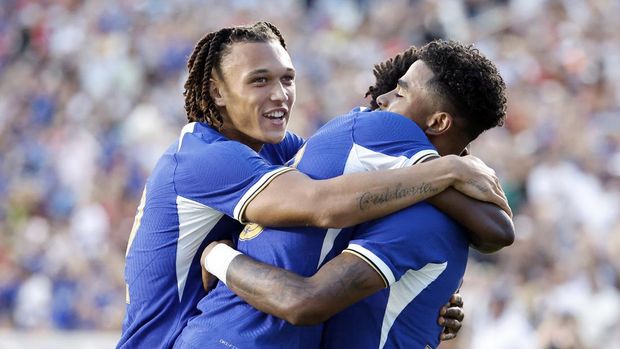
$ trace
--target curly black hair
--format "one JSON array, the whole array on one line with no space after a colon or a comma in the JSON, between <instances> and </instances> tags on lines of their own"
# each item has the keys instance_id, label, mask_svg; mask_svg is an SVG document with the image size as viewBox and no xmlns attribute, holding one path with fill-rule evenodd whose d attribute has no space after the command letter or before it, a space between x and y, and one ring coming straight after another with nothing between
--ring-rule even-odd
<instances>
[{"instance_id":1,"label":"curly black hair","mask_svg":"<svg viewBox=\"0 0 620 349\"><path fill-rule=\"evenodd\" d=\"M240 26L225 28L206 34L197 44L189 59L188 64L189 75L184 85L185 109L187 114L188 122L204 122L219 129L223 124L223 120L209 92L213 68L218 75L222 76L221 67L222 58L226 53L232 43L245 42L265 42L274 41L279 42L285 50L286 44L279 30L273 24L266 22L259 22L251 26Z\"/></svg>"},{"instance_id":2,"label":"curly black hair","mask_svg":"<svg viewBox=\"0 0 620 349\"><path fill-rule=\"evenodd\" d=\"M371 97L370 104L371 109L378 109L379 106L376 100L379 96L391 91L396 88L398 79L402 77L413 63L418 59L417 50L416 46L411 46L410 48L383 62L375 65L373 71L375 78L375 84L369 87L364 98Z\"/></svg>"},{"instance_id":3,"label":"curly black hair","mask_svg":"<svg viewBox=\"0 0 620 349\"><path fill-rule=\"evenodd\" d=\"M365 96L372 96L371 107L377 109L376 98L381 95L390 91L395 88L398 80L417 59L423 60L435 75L428 83L430 88L434 90L441 99L442 104L449 112L465 121L464 130L469 138L473 140L484 131L494 127L503 125L506 115L506 86L495 65L471 45L464 45L454 41L435 40L418 49L413 47L391 59L376 65L374 71L376 79L375 85L370 87Z\"/></svg>"}]
</instances>

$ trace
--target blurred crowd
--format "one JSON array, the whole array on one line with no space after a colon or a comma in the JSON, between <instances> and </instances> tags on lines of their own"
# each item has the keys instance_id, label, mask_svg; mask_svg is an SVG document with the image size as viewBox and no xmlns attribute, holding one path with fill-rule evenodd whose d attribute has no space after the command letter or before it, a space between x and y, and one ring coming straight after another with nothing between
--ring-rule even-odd
<instances>
[{"instance_id":1,"label":"blurred crowd","mask_svg":"<svg viewBox=\"0 0 620 349\"><path fill-rule=\"evenodd\" d=\"M186 121L182 95L188 55L204 33L221 27L265 20L275 23L284 35L297 70L297 100L289 129L307 137L325 122L357 105L367 105L362 96L373 80L371 66L414 44L418 46L437 37L472 43L497 64L508 86L509 104L506 126L487 132L473 145L472 152L498 171L514 211L517 239L513 246L491 256L472 253L461 292L465 300L466 323L457 340L442 344L441 348L540 348L545 349L620 348L620 20L620 3L613 0L399 0L383 1L353 0L197 1L126 0L96 1L66 0L0 0L0 329L39 330L119 330L124 312L123 272L126 243L144 182L159 155L174 139Z\"/></svg>"}]
</instances>

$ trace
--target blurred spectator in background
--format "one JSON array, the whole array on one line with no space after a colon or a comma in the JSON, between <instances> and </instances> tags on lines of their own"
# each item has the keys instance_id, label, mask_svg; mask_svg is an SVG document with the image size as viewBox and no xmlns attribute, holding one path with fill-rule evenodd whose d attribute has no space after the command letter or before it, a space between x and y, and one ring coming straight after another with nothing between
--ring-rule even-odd
<instances>
[{"instance_id":1,"label":"blurred spectator in background","mask_svg":"<svg viewBox=\"0 0 620 349\"><path fill-rule=\"evenodd\" d=\"M374 78L368 73L372 65L404 49L440 37L472 43L497 64L508 85L510 106L506 127L483 134L471 150L499 172L515 213L517 240L510 248L491 256L472 254L462 291L468 318L457 340L442 344L442 348L531 348L554 349L583 348L620 348L620 51L620 2L608 0L430 0L356 1L298 0L172 1L116 0L101 2L74 0L52 1L2 0L0 8L0 329L66 329L119 331L124 309L123 259L129 231L144 182L157 158L186 121L183 108L182 85L187 57L200 34L216 28L265 20L275 23L286 37L298 74L298 99L290 125L295 132L308 136L332 116L364 103L361 97Z\"/></svg>"}]
</instances>

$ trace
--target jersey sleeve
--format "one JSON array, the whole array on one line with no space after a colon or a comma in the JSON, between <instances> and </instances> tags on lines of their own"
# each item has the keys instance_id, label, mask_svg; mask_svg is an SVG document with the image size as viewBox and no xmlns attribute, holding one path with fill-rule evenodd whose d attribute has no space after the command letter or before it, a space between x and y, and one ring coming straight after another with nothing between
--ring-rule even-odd
<instances>
[{"instance_id":1,"label":"jersey sleeve","mask_svg":"<svg viewBox=\"0 0 620 349\"><path fill-rule=\"evenodd\" d=\"M406 167L422 162L430 158L439 157L438 153L421 129L411 120L399 114L381 111L359 112L353 128L353 154L360 165L368 171L383 170Z\"/></svg>"},{"instance_id":2,"label":"jersey sleeve","mask_svg":"<svg viewBox=\"0 0 620 349\"><path fill-rule=\"evenodd\" d=\"M303 138L293 133L287 131L284 139L279 144L265 144L259 154L266 160L272 164L283 165L293 158L303 145L305 141Z\"/></svg>"},{"instance_id":3,"label":"jersey sleeve","mask_svg":"<svg viewBox=\"0 0 620 349\"><path fill-rule=\"evenodd\" d=\"M205 146L198 137L191 135L186 135L182 147L176 154L177 165L174 176L174 183L177 195L217 210L243 223L244 212L249 202L257 195L276 177L293 169L283 166L270 164L248 147L235 141L225 141Z\"/></svg>"},{"instance_id":4,"label":"jersey sleeve","mask_svg":"<svg viewBox=\"0 0 620 349\"><path fill-rule=\"evenodd\" d=\"M447 245L449 236L456 236L465 234L447 234L449 229L460 230L452 220L427 203L421 203L380 219L358 226L346 249L342 253L351 253L357 256L370 265L383 279L387 287L399 280L409 269L417 270L429 263L435 263L440 264L446 262ZM454 243L468 245L465 239L458 238Z\"/></svg>"}]
</instances>

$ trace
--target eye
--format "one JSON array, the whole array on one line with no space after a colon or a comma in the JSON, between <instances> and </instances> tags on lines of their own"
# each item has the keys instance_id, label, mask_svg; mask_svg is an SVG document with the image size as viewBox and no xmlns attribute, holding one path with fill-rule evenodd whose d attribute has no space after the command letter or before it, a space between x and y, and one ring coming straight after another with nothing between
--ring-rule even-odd
<instances>
[{"instance_id":1,"label":"eye","mask_svg":"<svg viewBox=\"0 0 620 349\"><path fill-rule=\"evenodd\" d=\"M262 84L266 84L268 80L266 77L255 77L251 79L251 83L254 84L258 85Z\"/></svg>"},{"instance_id":2,"label":"eye","mask_svg":"<svg viewBox=\"0 0 620 349\"><path fill-rule=\"evenodd\" d=\"M290 85L290 84L294 83L295 77L292 75L286 75L282 77L283 84L284 83Z\"/></svg>"}]
</instances>

